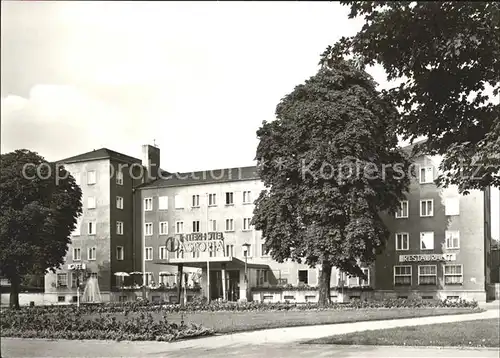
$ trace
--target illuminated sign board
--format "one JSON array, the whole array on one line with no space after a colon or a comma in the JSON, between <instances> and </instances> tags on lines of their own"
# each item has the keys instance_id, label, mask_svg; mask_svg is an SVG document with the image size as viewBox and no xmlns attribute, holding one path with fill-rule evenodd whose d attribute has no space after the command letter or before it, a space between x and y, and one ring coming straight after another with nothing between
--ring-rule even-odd
<instances>
[{"instance_id":1,"label":"illuminated sign board","mask_svg":"<svg viewBox=\"0 0 500 358\"><path fill-rule=\"evenodd\" d=\"M399 255L399 262L421 262L444 261L456 261L456 254L454 253L451 253L447 254L426 254L404 255Z\"/></svg>"},{"instance_id":2,"label":"illuminated sign board","mask_svg":"<svg viewBox=\"0 0 500 358\"><path fill-rule=\"evenodd\" d=\"M167 251L172 252L215 252L219 251L224 252L224 240L222 232L211 232L209 233L202 233L182 234L172 237L167 238L165 245Z\"/></svg>"}]
</instances>

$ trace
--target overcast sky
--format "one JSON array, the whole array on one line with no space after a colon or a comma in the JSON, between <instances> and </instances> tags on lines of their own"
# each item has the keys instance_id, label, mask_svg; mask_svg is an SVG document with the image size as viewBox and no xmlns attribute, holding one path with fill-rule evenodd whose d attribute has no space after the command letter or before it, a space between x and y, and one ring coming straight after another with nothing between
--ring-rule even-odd
<instances>
[{"instance_id":1,"label":"overcast sky","mask_svg":"<svg viewBox=\"0 0 500 358\"><path fill-rule=\"evenodd\" d=\"M320 54L340 37L355 34L363 21L347 19L348 8L336 3L316 2L25 2L2 1L1 56L1 152L24 148L36 151L50 161L104 147L140 158L142 144L155 142L162 150L162 168L171 171L186 171L252 165L257 144L256 131L263 120L273 120L276 106L281 98L317 71ZM381 67L368 70L382 87L388 87Z\"/></svg>"},{"instance_id":2,"label":"overcast sky","mask_svg":"<svg viewBox=\"0 0 500 358\"><path fill-rule=\"evenodd\" d=\"M183 2L2 2L2 152L24 147L34 150L51 160L103 147L141 157L141 144L157 142L162 152L162 167L176 172L253 164L257 142L256 132L262 121L274 119L275 108L281 98L317 71L321 52L343 35L354 34L360 27L360 21L347 20L347 9L336 3L291 2L287 3L249 2Z\"/></svg>"}]
</instances>

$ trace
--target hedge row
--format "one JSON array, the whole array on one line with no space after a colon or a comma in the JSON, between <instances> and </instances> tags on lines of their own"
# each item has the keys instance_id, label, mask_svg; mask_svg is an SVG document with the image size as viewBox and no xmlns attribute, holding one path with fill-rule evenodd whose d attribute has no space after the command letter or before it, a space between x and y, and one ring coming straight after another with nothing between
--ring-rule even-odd
<instances>
[{"instance_id":1,"label":"hedge row","mask_svg":"<svg viewBox=\"0 0 500 358\"><path fill-rule=\"evenodd\" d=\"M189 302L185 305L160 303L151 303L144 301L117 303L93 304L82 304L79 309L75 305L67 306L38 306L29 309L39 312L67 312L71 315L78 311L81 313L104 313L157 312L171 313L176 312L201 312L236 311L240 312L249 311L277 311L300 310L329 310L352 309L375 309L406 308L410 309L421 308L477 308L478 305L476 301L457 300L433 300L411 299L387 299L383 300L352 300L347 303L332 303L324 307L320 307L317 303L307 303L303 304L291 303L270 303L248 302L244 303L228 302L219 302L213 301L209 303L205 301L197 300Z\"/></svg>"}]
</instances>

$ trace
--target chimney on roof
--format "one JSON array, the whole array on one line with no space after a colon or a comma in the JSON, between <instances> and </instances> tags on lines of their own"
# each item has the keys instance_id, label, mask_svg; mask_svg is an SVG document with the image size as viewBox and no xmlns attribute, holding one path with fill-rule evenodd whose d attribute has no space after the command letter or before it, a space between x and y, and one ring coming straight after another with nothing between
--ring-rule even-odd
<instances>
[{"instance_id":1,"label":"chimney on roof","mask_svg":"<svg viewBox=\"0 0 500 358\"><path fill-rule=\"evenodd\" d=\"M147 183L152 181L158 179L160 170L160 148L150 145L142 145L142 165L146 170L143 182Z\"/></svg>"}]
</instances>

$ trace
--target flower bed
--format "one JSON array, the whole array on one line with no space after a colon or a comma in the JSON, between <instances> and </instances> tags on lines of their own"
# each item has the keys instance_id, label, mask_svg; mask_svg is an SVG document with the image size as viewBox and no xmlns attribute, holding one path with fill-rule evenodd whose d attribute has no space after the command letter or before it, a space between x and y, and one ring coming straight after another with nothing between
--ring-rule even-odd
<instances>
[{"instance_id":1,"label":"flower bed","mask_svg":"<svg viewBox=\"0 0 500 358\"><path fill-rule=\"evenodd\" d=\"M143 313L133 319L121 320L105 315L101 315L97 318L91 319L84 319L82 311L75 310L71 313L64 309L47 310L33 309L23 309L18 311L8 310L2 311L1 328L1 335L5 337L38 338L65 339L87 339L145 341L172 341L182 339L209 335L213 334L213 330L193 324L189 326L181 322L181 324L169 323L164 315L161 320L155 320L151 313L147 314Z\"/></svg>"},{"instance_id":2,"label":"flower bed","mask_svg":"<svg viewBox=\"0 0 500 358\"><path fill-rule=\"evenodd\" d=\"M428 301L413 299L389 299L377 301L366 301L354 300L345 304L334 303L325 307L320 307L316 304L259 303L205 302L199 300L183 306L176 304L158 304L145 301L122 303L96 304L82 304L78 309L75 305L67 306L41 306L26 308L17 311L8 309L2 310L2 318L0 324L2 336L28 338L80 339L145 340L170 341L213 334L215 331L224 333L273 327L274 328L299 325L351 322L375 319L392 319L400 317L414 317L477 312L477 302L442 300ZM190 321L200 324L185 325L184 320L188 316ZM338 310L334 315L328 312Z\"/></svg>"},{"instance_id":3,"label":"flower bed","mask_svg":"<svg viewBox=\"0 0 500 358\"><path fill-rule=\"evenodd\" d=\"M65 312L69 315L73 315L77 312L82 313L95 313L99 314L110 313L161 312L167 313L180 312L197 312L242 311L278 311L301 310L379 309L404 308L412 309L419 308L478 308L477 301L455 300L433 300L411 299L359 300L352 300L347 303L332 303L324 307L320 307L317 303L273 303L251 302L242 303L230 302L217 302L213 301L209 303L200 299L196 299L192 302L188 302L186 305L159 303L154 303L143 301L116 303L94 304L82 304L79 309L75 305L63 306L38 306L29 309L40 313Z\"/></svg>"}]
</instances>

